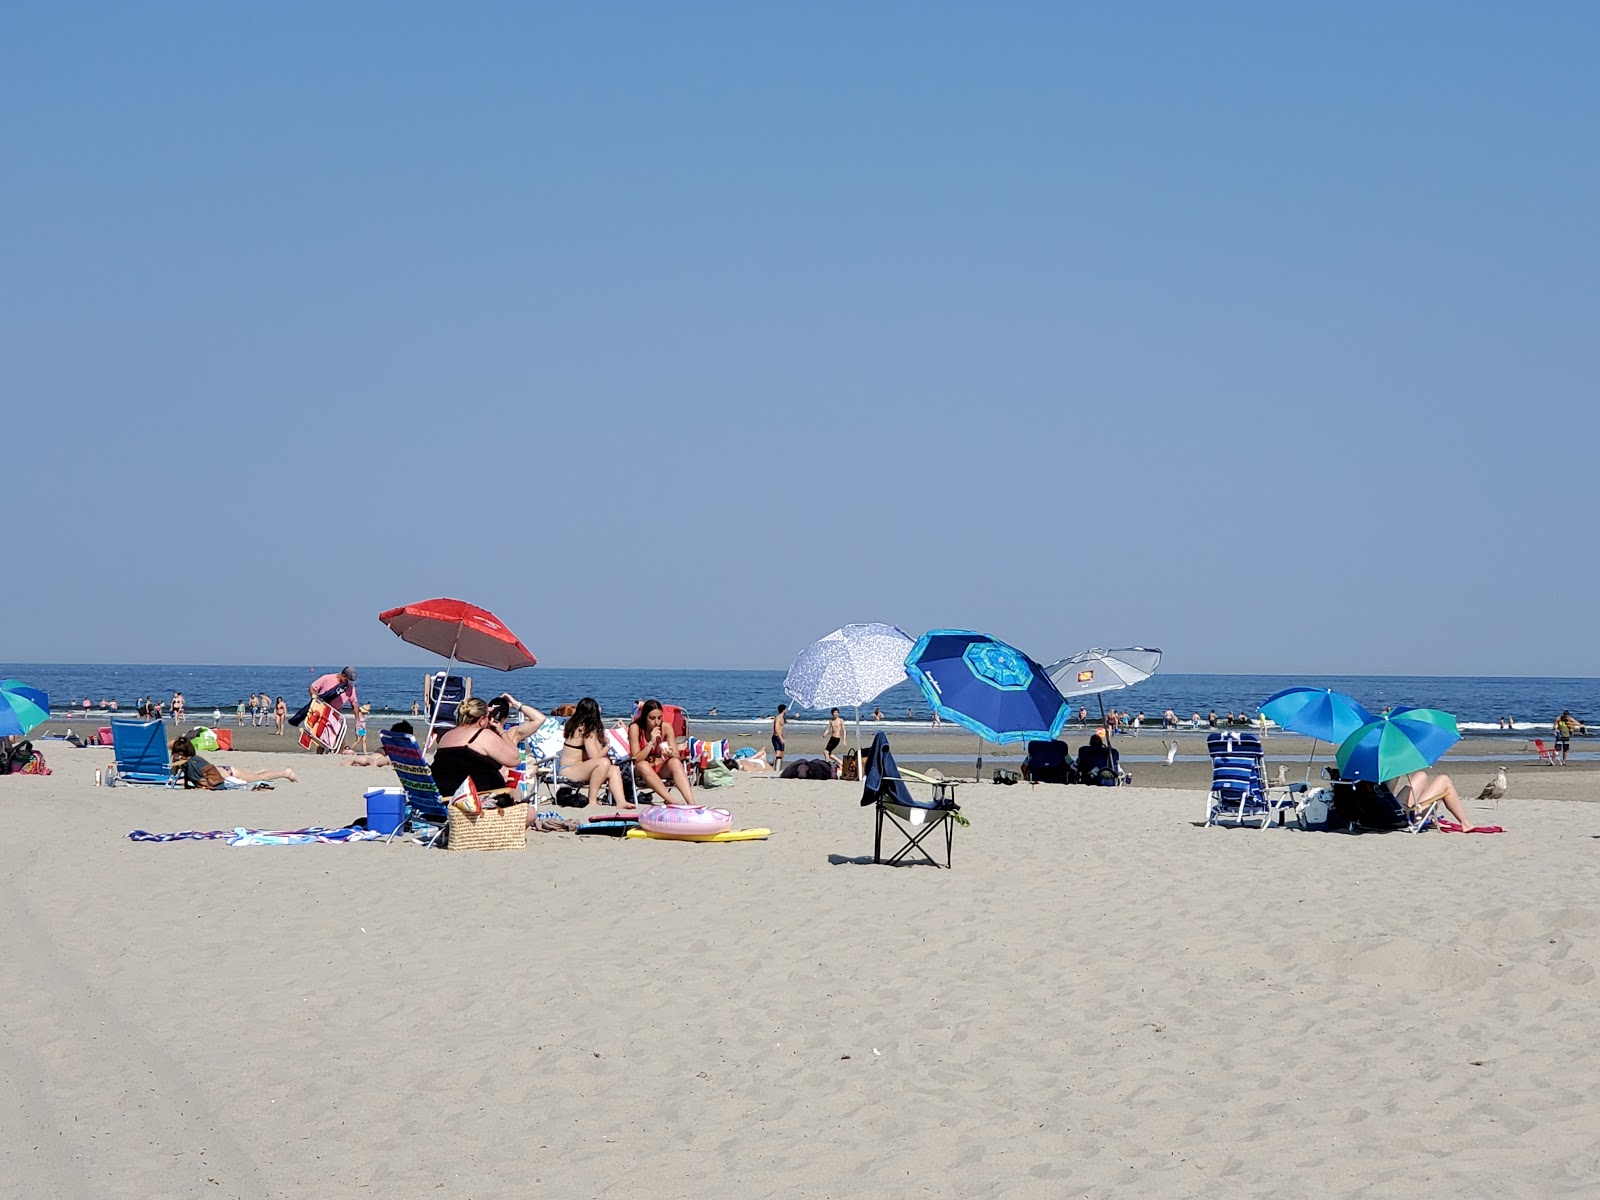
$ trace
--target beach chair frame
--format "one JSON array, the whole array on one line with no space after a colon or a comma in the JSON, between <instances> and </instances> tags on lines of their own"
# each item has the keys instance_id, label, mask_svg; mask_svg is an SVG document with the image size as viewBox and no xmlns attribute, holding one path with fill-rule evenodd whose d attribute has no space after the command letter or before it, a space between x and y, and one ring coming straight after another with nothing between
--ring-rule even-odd
<instances>
[{"instance_id":1,"label":"beach chair frame","mask_svg":"<svg viewBox=\"0 0 1600 1200\"><path fill-rule=\"evenodd\" d=\"M406 806L401 824L385 840L389 842L399 835L406 823L414 819L432 827L432 833L423 840L423 845L431 846L438 842L448 822L449 804L439 791L429 766L418 743L408 734L383 731L380 735L380 743L393 768L405 794Z\"/></svg>"}]
</instances>

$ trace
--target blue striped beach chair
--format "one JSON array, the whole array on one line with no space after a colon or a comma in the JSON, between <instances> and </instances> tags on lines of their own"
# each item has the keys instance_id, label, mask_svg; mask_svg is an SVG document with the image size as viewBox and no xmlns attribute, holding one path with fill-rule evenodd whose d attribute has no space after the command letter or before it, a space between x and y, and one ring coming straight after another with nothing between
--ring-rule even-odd
<instances>
[{"instance_id":1,"label":"blue striped beach chair","mask_svg":"<svg viewBox=\"0 0 1600 1200\"><path fill-rule=\"evenodd\" d=\"M1304 784L1275 787L1267 785L1263 748L1259 737L1251 732L1229 732L1211 734L1207 740L1213 773L1207 800L1206 826L1230 824L1240 828L1255 822L1263 830L1276 818L1282 823L1284 811L1295 811L1309 788Z\"/></svg>"}]
</instances>

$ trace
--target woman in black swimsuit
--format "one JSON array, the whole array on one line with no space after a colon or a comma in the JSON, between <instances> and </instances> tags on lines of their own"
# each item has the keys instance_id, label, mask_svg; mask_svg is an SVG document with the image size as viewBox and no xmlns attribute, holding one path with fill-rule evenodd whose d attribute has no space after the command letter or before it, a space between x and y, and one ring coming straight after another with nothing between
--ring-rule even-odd
<instances>
[{"instance_id":1,"label":"woman in black swimsuit","mask_svg":"<svg viewBox=\"0 0 1600 1200\"><path fill-rule=\"evenodd\" d=\"M563 732L563 747L560 758L559 777L571 786L588 788L588 809L596 809L600 786L606 785L618 811L632 811L635 807L627 802L620 771L608 756L604 741L604 726L599 705L593 698L585 697L579 701Z\"/></svg>"},{"instance_id":2,"label":"woman in black swimsuit","mask_svg":"<svg viewBox=\"0 0 1600 1200\"><path fill-rule=\"evenodd\" d=\"M511 794L504 769L518 766L520 759L516 738L502 728L511 707L518 707L537 730L545 717L531 706L521 705L508 696L497 699L492 705L477 697L468 698L457 705L456 726L440 738L432 766L435 781L442 795L448 798L469 778L480 793ZM531 731L526 723L518 732Z\"/></svg>"}]
</instances>

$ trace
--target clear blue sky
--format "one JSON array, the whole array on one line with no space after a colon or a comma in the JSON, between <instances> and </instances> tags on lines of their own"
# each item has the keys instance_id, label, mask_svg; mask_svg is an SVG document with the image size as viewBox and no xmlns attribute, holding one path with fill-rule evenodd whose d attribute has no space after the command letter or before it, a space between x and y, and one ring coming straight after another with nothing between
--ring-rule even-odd
<instances>
[{"instance_id":1,"label":"clear blue sky","mask_svg":"<svg viewBox=\"0 0 1600 1200\"><path fill-rule=\"evenodd\" d=\"M985 628L1047 660L1091 644L1161 644L1172 671L1599 674L1595 383L1600 292L1600 5L1566 4L725 4L13 4L0 42L0 291L9 564L0 603L1 657L14 660L387 663L412 658L374 618L384 606L457 594L498 611L549 665L781 667L811 639L848 620Z\"/></svg>"}]
</instances>

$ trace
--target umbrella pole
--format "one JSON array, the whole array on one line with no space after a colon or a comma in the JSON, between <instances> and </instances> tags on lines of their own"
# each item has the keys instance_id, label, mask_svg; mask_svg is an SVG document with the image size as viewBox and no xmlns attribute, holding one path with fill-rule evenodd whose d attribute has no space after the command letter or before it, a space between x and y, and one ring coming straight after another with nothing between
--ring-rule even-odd
<instances>
[{"instance_id":1,"label":"umbrella pole","mask_svg":"<svg viewBox=\"0 0 1600 1200\"><path fill-rule=\"evenodd\" d=\"M1307 760L1305 781L1309 784L1311 775L1311 768L1314 760L1316 747L1319 739L1313 738L1310 754Z\"/></svg>"},{"instance_id":2,"label":"umbrella pole","mask_svg":"<svg viewBox=\"0 0 1600 1200\"><path fill-rule=\"evenodd\" d=\"M1103 697L1103 693L1097 693L1097 699L1102 719L1102 727L1106 732L1106 748L1109 753L1112 749L1113 731L1107 720ZM1113 758L1113 772L1116 786L1120 786L1120 771L1116 767Z\"/></svg>"},{"instance_id":3,"label":"umbrella pole","mask_svg":"<svg viewBox=\"0 0 1600 1200\"><path fill-rule=\"evenodd\" d=\"M983 739L980 734L978 741L978 750L975 769L975 782L981 782L981 777L983 766Z\"/></svg>"},{"instance_id":4,"label":"umbrella pole","mask_svg":"<svg viewBox=\"0 0 1600 1200\"><path fill-rule=\"evenodd\" d=\"M855 708L856 747L857 761L856 765L858 776L864 778L864 774L861 745L860 707L858 703Z\"/></svg>"}]
</instances>

